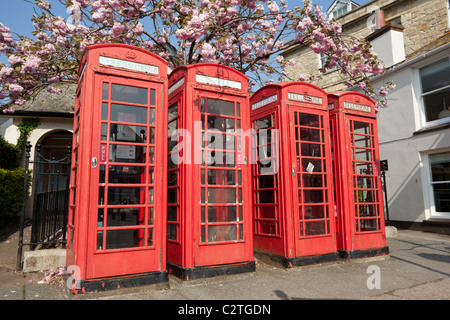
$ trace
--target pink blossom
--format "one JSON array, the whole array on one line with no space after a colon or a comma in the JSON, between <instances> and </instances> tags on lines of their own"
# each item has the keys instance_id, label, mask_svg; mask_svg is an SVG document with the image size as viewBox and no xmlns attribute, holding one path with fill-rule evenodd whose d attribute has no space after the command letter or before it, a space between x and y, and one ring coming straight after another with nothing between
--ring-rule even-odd
<instances>
[{"instance_id":1,"label":"pink blossom","mask_svg":"<svg viewBox=\"0 0 450 320\"><path fill-rule=\"evenodd\" d=\"M11 55L8 60L8 62L11 64L9 65L13 65L21 62L21 58L15 55Z\"/></svg>"},{"instance_id":2,"label":"pink blossom","mask_svg":"<svg viewBox=\"0 0 450 320\"><path fill-rule=\"evenodd\" d=\"M24 72L29 71L33 72L34 71L39 68L39 67L41 63L41 59L38 57L34 55L30 55L26 60L23 66L23 69L22 69Z\"/></svg>"},{"instance_id":3,"label":"pink blossom","mask_svg":"<svg viewBox=\"0 0 450 320\"><path fill-rule=\"evenodd\" d=\"M199 52L204 58L209 59L213 59L215 58L215 54L216 50L212 45L208 43L204 43L202 47Z\"/></svg>"},{"instance_id":4,"label":"pink blossom","mask_svg":"<svg viewBox=\"0 0 450 320\"><path fill-rule=\"evenodd\" d=\"M23 87L20 85L15 84L11 84L9 87L9 91L14 94L19 94L23 91Z\"/></svg>"},{"instance_id":5,"label":"pink blossom","mask_svg":"<svg viewBox=\"0 0 450 320\"><path fill-rule=\"evenodd\" d=\"M2 67L4 68L0 69L0 79L5 79L7 77L11 76L13 74L14 70L13 68L9 67Z\"/></svg>"},{"instance_id":6,"label":"pink blossom","mask_svg":"<svg viewBox=\"0 0 450 320\"><path fill-rule=\"evenodd\" d=\"M275 14L279 12L279 8L277 4L275 3L277 2L272 2L268 5L268 9L271 14Z\"/></svg>"}]
</instances>

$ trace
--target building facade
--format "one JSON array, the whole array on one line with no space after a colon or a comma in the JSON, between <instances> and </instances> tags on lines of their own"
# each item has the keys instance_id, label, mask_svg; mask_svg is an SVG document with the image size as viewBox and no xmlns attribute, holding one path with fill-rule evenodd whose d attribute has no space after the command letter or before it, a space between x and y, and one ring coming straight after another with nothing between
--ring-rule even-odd
<instances>
[{"instance_id":1,"label":"building facade","mask_svg":"<svg viewBox=\"0 0 450 320\"><path fill-rule=\"evenodd\" d=\"M375 88L382 86L387 80L396 83L396 88L388 95L389 107L381 109L378 115L380 150L381 160L388 160L388 168L386 172L387 212L391 223L395 225L449 233L450 227L450 19L448 0L374 0L337 16L337 21L342 24L343 33L370 41L380 60L384 62L387 69L385 73L372 79ZM289 69L290 77L295 77L305 73L319 74L322 58L307 47L299 46L285 53L285 58L294 60L296 64ZM323 74L321 81L316 84L328 92L347 89L338 69L334 69ZM333 8L339 7L334 3L328 10L329 16L334 16Z\"/></svg>"}]
</instances>

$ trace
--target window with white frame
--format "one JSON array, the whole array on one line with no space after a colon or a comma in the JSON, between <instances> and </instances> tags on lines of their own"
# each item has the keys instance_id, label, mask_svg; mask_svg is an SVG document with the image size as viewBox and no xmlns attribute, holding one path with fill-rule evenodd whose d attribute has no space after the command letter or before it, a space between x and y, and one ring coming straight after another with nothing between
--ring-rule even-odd
<instances>
[{"instance_id":1,"label":"window with white frame","mask_svg":"<svg viewBox=\"0 0 450 320\"><path fill-rule=\"evenodd\" d=\"M450 218L450 151L448 152L438 153L429 155L429 161L431 176L431 185L432 199L434 202L434 213L438 215L448 215Z\"/></svg>"},{"instance_id":2,"label":"window with white frame","mask_svg":"<svg viewBox=\"0 0 450 320\"><path fill-rule=\"evenodd\" d=\"M447 58L440 60L419 69L422 92L422 98L424 111L425 121L428 125L431 121L436 124L450 121L450 61L448 56Z\"/></svg>"}]
</instances>

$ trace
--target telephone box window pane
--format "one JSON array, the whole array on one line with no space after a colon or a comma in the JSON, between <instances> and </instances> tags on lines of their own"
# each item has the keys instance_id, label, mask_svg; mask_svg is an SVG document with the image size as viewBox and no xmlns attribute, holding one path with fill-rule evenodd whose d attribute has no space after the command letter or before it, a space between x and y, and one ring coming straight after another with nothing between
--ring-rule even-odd
<instances>
[{"instance_id":1,"label":"telephone box window pane","mask_svg":"<svg viewBox=\"0 0 450 320\"><path fill-rule=\"evenodd\" d=\"M101 141L106 141L107 139L107 125L106 123L102 123L101 126Z\"/></svg>"},{"instance_id":2,"label":"telephone box window pane","mask_svg":"<svg viewBox=\"0 0 450 320\"><path fill-rule=\"evenodd\" d=\"M373 164L371 163L358 163L357 161L356 166L356 171L355 173L359 175L372 175L373 173Z\"/></svg>"},{"instance_id":3,"label":"telephone box window pane","mask_svg":"<svg viewBox=\"0 0 450 320\"><path fill-rule=\"evenodd\" d=\"M326 228L325 221L312 221L310 222L306 222L305 225L305 236L319 235L326 234Z\"/></svg>"},{"instance_id":4,"label":"telephone box window pane","mask_svg":"<svg viewBox=\"0 0 450 320\"><path fill-rule=\"evenodd\" d=\"M259 188L273 188L274 186L274 175L260 175L262 176L258 176L259 184Z\"/></svg>"},{"instance_id":5,"label":"telephone box window pane","mask_svg":"<svg viewBox=\"0 0 450 320\"><path fill-rule=\"evenodd\" d=\"M100 168L99 179L99 183L105 183L105 170L106 166L105 165L101 165Z\"/></svg>"},{"instance_id":6,"label":"telephone box window pane","mask_svg":"<svg viewBox=\"0 0 450 320\"><path fill-rule=\"evenodd\" d=\"M150 89L150 105L155 105L155 100L156 96L155 89Z\"/></svg>"},{"instance_id":7,"label":"telephone box window pane","mask_svg":"<svg viewBox=\"0 0 450 320\"><path fill-rule=\"evenodd\" d=\"M131 106L112 103L111 106L111 121L146 124L147 122L147 108L143 107Z\"/></svg>"},{"instance_id":8,"label":"telephone box window pane","mask_svg":"<svg viewBox=\"0 0 450 320\"><path fill-rule=\"evenodd\" d=\"M176 102L169 107L168 112L168 121L169 121L177 117L178 113L178 102Z\"/></svg>"},{"instance_id":9,"label":"telephone box window pane","mask_svg":"<svg viewBox=\"0 0 450 320\"><path fill-rule=\"evenodd\" d=\"M110 141L130 142L139 143L145 143L145 139L147 132L146 127L115 124L110 124Z\"/></svg>"},{"instance_id":10,"label":"telephone box window pane","mask_svg":"<svg viewBox=\"0 0 450 320\"><path fill-rule=\"evenodd\" d=\"M108 100L109 98L109 83L103 83L102 98L104 100Z\"/></svg>"},{"instance_id":11,"label":"telephone box window pane","mask_svg":"<svg viewBox=\"0 0 450 320\"><path fill-rule=\"evenodd\" d=\"M371 134L370 125L369 123L360 122L358 121L354 121L354 133L359 134Z\"/></svg>"},{"instance_id":12,"label":"telephone box window pane","mask_svg":"<svg viewBox=\"0 0 450 320\"><path fill-rule=\"evenodd\" d=\"M155 125L155 108L150 108L150 125Z\"/></svg>"},{"instance_id":13,"label":"telephone box window pane","mask_svg":"<svg viewBox=\"0 0 450 320\"><path fill-rule=\"evenodd\" d=\"M325 206L305 206L305 211L304 218L307 219L321 219L325 218Z\"/></svg>"},{"instance_id":14,"label":"telephone box window pane","mask_svg":"<svg viewBox=\"0 0 450 320\"><path fill-rule=\"evenodd\" d=\"M176 241L177 239L177 226L173 224L168 224L167 227L167 238L170 240Z\"/></svg>"},{"instance_id":15,"label":"telephone box window pane","mask_svg":"<svg viewBox=\"0 0 450 320\"><path fill-rule=\"evenodd\" d=\"M111 100L136 104L147 104L148 98L148 88L142 88L131 86L122 85L116 84L112 84L111 89Z\"/></svg>"},{"instance_id":16,"label":"telephone box window pane","mask_svg":"<svg viewBox=\"0 0 450 320\"><path fill-rule=\"evenodd\" d=\"M177 172L175 171L171 171L169 172L168 173L168 186L176 186L177 184Z\"/></svg>"},{"instance_id":17,"label":"telephone box window pane","mask_svg":"<svg viewBox=\"0 0 450 320\"><path fill-rule=\"evenodd\" d=\"M210 130L215 129L224 132L227 130L235 129L235 125L234 118L227 118L216 116L208 116L207 119L207 124L206 129ZM204 121L204 118L201 119Z\"/></svg>"},{"instance_id":18,"label":"telephone box window pane","mask_svg":"<svg viewBox=\"0 0 450 320\"><path fill-rule=\"evenodd\" d=\"M324 203L323 192L322 190L305 190L304 193L304 203Z\"/></svg>"},{"instance_id":19,"label":"telephone box window pane","mask_svg":"<svg viewBox=\"0 0 450 320\"><path fill-rule=\"evenodd\" d=\"M319 144L302 143L301 146L301 154L302 156L315 157L321 157L321 145Z\"/></svg>"},{"instance_id":20,"label":"telephone box window pane","mask_svg":"<svg viewBox=\"0 0 450 320\"><path fill-rule=\"evenodd\" d=\"M210 169L209 171L208 169L208 185L235 185L236 183L235 171L233 170L214 170Z\"/></svg>"},{"instance_id":21,"label":"telephone box window pane","mask_svg":"<svg viewBox=\"0 0 450 320\"><path fill-rule=\"evenodd\" d=\"M208 222L232 222L237 220L237 218L236 207L232 206L233 207L225 207L221 206L217 207L213 206L209 206L211 207L208 207Z\"/></svg>"},{"instance_id":22,"label":"telephone box window pane","mask_svg":"<svg viewBox=\"0 0 450 320\"><path fill-rule=\"evenodd\" d=\"M377 225L377 219L361 219L359 220L360 224L360 230L361 232L368 231L374 231L378 230Z\"/></svg>"},{"instance_id":23,"label":"telephone box window pane","mask_svg":"<svg viewBox=\"0 0 450 320\"><path fill-rule=\"evenodd\" d=\"M275 191L273 190L269 190L265 191L259 191L259 202L262 203L274 203L275 201L275 197L274 195Z\"/></svg>"},{"instance_id":24,"label":"telephone box window pane","mask_svg":"<svg viewBox=\"0 0 450 320\"><path fill-rule=\"evenodd\" d=\"M177 189L175 188L171 189L168 189L167 194L167 202L172 204L176 204L177 202Z\"/></svg>"},{"instance_id":25,"label":"telephone box window pane","mask_svg":"<svg viewBox=\"0 0 450 320\"><path fill-rule=\"evenodd\" d=\"M260 218L267 219L274 219L276 218L275 213L276 215L276 210L275 206L271 205L261 205L260 207L259 205L260 217Z\"/></svg>"},{"instance_id":26,"label":"telephone box window pane","mask_svg":"<svg viewBox=\"0 0 450 320\"><path fill-rule=\"evenodd\" d=\"M168 206L167 209L167 220L170 222L176 222L177 220L177 207L175 206Z\"/></svg>"},{"instance_id":27,"label":"telephone box window pane","mask_svg":"<svg viewBox=\"0 0 450 320\"><path fill-rule=\"evenodd\" d=\"M321 142L321 133L320 135L321 130L317 129L304 128L300 128L300 136L302 141Z\"/></svg>"},{"instance_id":28,"label":"telephone box window pane","mask_svg":"<svg viewBox=\"0 0 450 320\"><path fill-rule=\"evenodd\" d=\"M149 214L148 219L148 225L153 225L153 211L154 213L153 207L150 207L149 209L148 216Z\"/></svg>"},{"instance_id":29,"label":"telephone box window pane","mask_svg":"<svg viewBox=\"0 0 450 320\"><path fill-rule=\"evenodd\" d=\"M140 204L144 203L144 193L143 195L144 188L138 187L108 187L108 205L123 205L136 204Z\"/></svg>"},{"instance_id":30,"label":"telephone box window pane","mask_svg":"<svg viewBox=\"0 0 450 320\"><path fill-rule=\"evenodd\" d=\"M148 231L148 245L149 247L153 246L153 228L149 228Z\"/></svg>"},{"instance_id":31,"label":"telephone box window pane","mask_svg":"<svg viewBox=\"0 0 450 320\"><path fill-rule=\"evenodd\" d=\"M304 174L302 176L303 183L303 187L323 187L323 180L324 180L322 175ZM299 185L300 187L300 183L299 181ZM299 178L300 180L300 175Z\"/></svg>"},{"instance_id":32,"label":"telephone box window pane","mask_svg":"<svg viewBox=\"0 0 450 320\"><path fill-rule=\"evenodd\" d=\"M106 250L127 248L140 247L144 246L144 239L143 233L144 233L143 229L127 229L123 230L108 230L106 233Z\"/></svg>"},{"instance_id":33,"label":"telephone box window pane","mask_svg":"<svg viewBox=\"0 0 450 320\"><path fill-rule=\"evenodd\" d=\"M108 103L104 102L103 104L102 102L102 120L108 120Z\"/></svg>"},{"instance_id":34,"label":"telephone box window pane","mask_svg":"<svg viewBox=\"0 0 450 320\"><path fill-rule=\"evenodd\" d=\"M102 250L103 248L103 231L98 231L97 234L97 250Z\"/></svg>"},{"instance_id":35,"label":"telephone box window pane","mask_svg":"<svg viewBox=\"0 0 450 320\"><path fill-rule=\"evenodd\" d=\"M145 184L145 176L144 172L145 168L137 166L109 166L109 176L108 181L109 183L132 184Z\"/></svg>"},{"instance_id":36,"label":"telephone box window pane","mask_svg":"<svg viewBox=\"0 0 450 320\"><path fill-rule=\"evenodd\" d=\"M100 208L98 210L98 215L97 226L98 228L102 228L103 227L104 219L104 209Z\"/></svg>"},{"instance_id":37,"label":"telephone box window pane","mask_svg":"<svg viewBox=\"0 0 450 320\"><path fill-rule=\"evenodd\" d=\"M126 226L144 225L144 212L145 208L109 208L107 211L107 227Z\"/></svg>"},{"instance_id":38,"label":"telephone box window pane","mask_svg":"<svg viewBox=\"0 0 450 320\"><path fill-rule=\"evenodd\" d=\"M229 116L234 116L235 114L234 106L234 102L208 98L207 101L207 108L206 112L212 114L224 115Z\"/></svg>"},{"instance_id":39,"label":"telephone box window pane","mask_svg":"<svg viewBox=\"0 0 450 320\"><path fill-rule=\"evenodd\" d=\"M234 189L220 188L208 188L208 203L236 203L236 190L233 188Z\"/></svg>"},{"instance_id":40,"label":"telephone box window pane","mask_svg":"<svg viewBox=\"0 0 450 320\"><path fill-rule=\"evenodd\" d=\"M310 114L300 113L300 126L319 127L320 127L319 116L317 115Z\"/></svg>"},{"instance_id":41,"label":"telephone box window pane","mask_svg":"<svg viewBox=\"0 0 450 320\"><path fill-rule=\"evenodd\" d=\"M269 221L261 220L263 221L259 221L260 230L259 231L260 234L276 235L277 233L277 225L276 221Z\"/></svg>"},{"instance_id":42,"label":"telephone box window pane","mask_svg":"<svg viewBox=\"0 0 450 320\"><path fill-rule=\"evenodd\" d=\"M109 161L112 162L135 163L145 163L146 161L145 157L146 147L135 146L123 145L110 145Z\"/></svg>"},{"instance_id":43,"label":"telephone box window pane","mask_svg":"<svg viewBox=\"0 0 450 320\"><path fill-rule=\"evenodd\" d=\"M237 227L234 223L233 225L216 225L208 226L208 242L216 242L229 241L233 241L237 240Z\"/></svg>"}]
</instances>

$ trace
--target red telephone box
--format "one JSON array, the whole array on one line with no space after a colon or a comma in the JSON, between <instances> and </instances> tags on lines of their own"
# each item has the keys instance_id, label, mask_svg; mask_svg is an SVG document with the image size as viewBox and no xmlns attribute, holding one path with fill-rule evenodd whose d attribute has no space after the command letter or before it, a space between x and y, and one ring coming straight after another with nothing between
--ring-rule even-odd
<instances>
[{"instance_id":1,"label":"red telephone box","mask_svg":"<svg viewBox=\"0 0 450 320\"><path fill-rule=\"evenodd\" d=\"M167 183L168 205L167 213L168 263L169 272L185 280L218 275L254 271L251 230L251 206L250 169L247 164L248 152L244 146L246 142L244 132L248 129L249 115L248 78L239 72L227 66L210 63L200 63L192 65L178 67L169 75L168 144L168 178Z\"/></svg>"},{"instance_id":2,"label":"red telephone box","mask_svg":"<svg viewBox=\"0 0 450 320\"><path fill-rule=\"evenodd\" d=\"M386 243L381 181L377 123L375 111L375 102L367 96L357 92L342 91L330 93L328 97L334 160L334 177L337 218L336 222L337 234L337 244L341 257L348 258L355 258L389 254L389 250Z\"/></svg>"},{"instance_id":3,"label":"red telephone box","mask_svg":"<svg viewBox=\"0 0 450 320\"><path fill-rule=\"evenodd\" d=\"M166 262L166 216L165 212L166 190L163 186L166 176L166 149L167 97L167 62L151 52L133 46L120 44L102 44L90 46L83 54L78 72L79 84L76 93L73 142L73 152L69 210L67 254L66 268L75 272L73 278L77 281L74 286L74 292L97 290L155 283L167 281Z\"/></svg>"},{"instance_id":4,"label":"red telephone box","mask_svg":"<svg viewBox=\"0 0 450 320\"><path fill-rule=\"evenodd\" d=\"M256 134L253 147L253 177L254 245L255 251L283 263L285 267L290 267L335 260L339 257L336 249L334 204L331 185L332 181L331 156L329 130L329 117L327 109L327 94L322 89L310 84L298 82L291 82L268 85L258 90L251 98L251 121Z\"/></svg>"}]
</instances>

